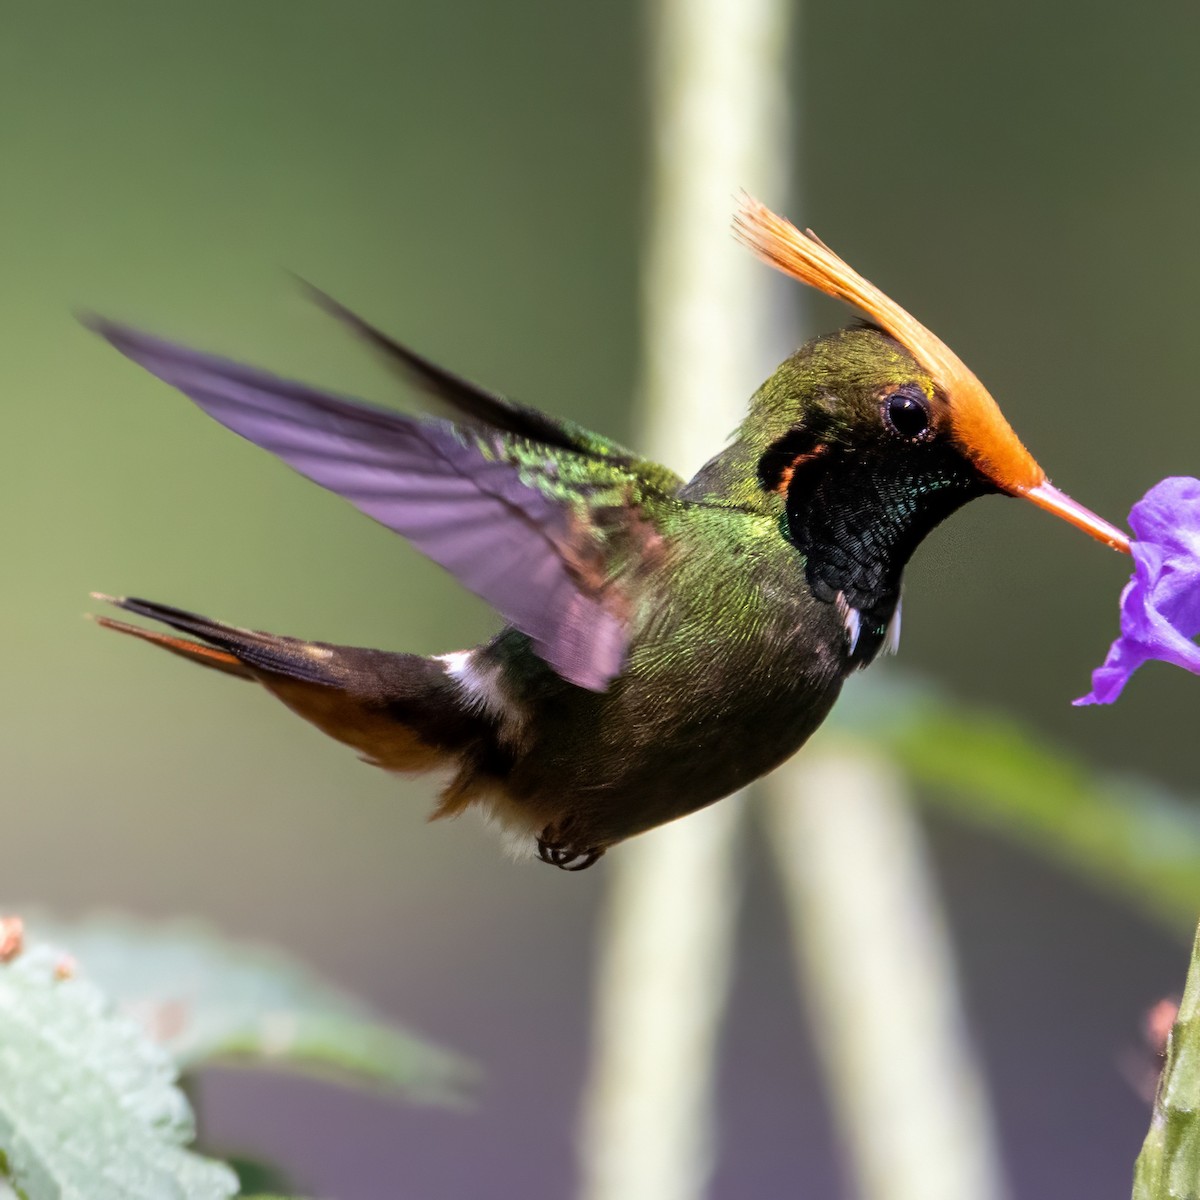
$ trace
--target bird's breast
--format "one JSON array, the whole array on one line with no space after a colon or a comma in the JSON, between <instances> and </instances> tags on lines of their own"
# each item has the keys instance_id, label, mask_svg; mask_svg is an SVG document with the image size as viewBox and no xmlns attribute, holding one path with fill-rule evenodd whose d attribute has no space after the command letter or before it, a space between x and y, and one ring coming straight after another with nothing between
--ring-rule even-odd
<instances>
[{"instance_id":1,"label":"bird's breast","mask_svg":"<svg viewBox=\"0 0 1200 1200\"><path fill-rule=\"evenodd\" d=\"M653 580L637 599L627 669L603 694L558 684L533 699L527 746L514 765L510 787L530 796L570 805L576 824L585 823L597 844L609 844L695 810L744 786L792 754L821 723L837 696L848 667L846 629L834 606L814 598L804 581L802 560L792 552L767 557L747 551L714 561L703 556L677 562L673 572Z\"/></svg>"}]
</instances>

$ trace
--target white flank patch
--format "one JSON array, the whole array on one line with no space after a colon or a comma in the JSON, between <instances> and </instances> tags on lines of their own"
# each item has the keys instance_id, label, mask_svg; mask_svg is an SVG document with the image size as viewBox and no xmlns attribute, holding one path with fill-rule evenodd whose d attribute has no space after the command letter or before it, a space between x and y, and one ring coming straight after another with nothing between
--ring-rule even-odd
<instances>
[{"instance_id":1,"label":"white flank patch","mask_svg":"<svg viewBox=\"0 0 1200 1200\"><path fill-rule=\"evenodd\" d=\"M477 648L434 656L435 660L442 663L446 674L458 684L469 707L487 714L497 722L499 736L502 741L513 742L517 740L525 724L526 712L505 692L499 664L492 662L479 662Z\"/></svg>"},{"instance_id":2,"label":"white flank patch","mask_svg":"<svg viewBox=\"0 0 1200 1200\"><path fill-rule=\"evenodd\" d=\"M883 652L894 655L898 654L901 634L901 612L902 600L898 600L894 611L889 621L887 628L883 645Z\"/></svg>"},{"instance_id":3,"label":"white flank patch","mask_svg":"<svg viewBox=\"0 0 1200 1200\"><path fill-rule=\"evenodd\" d=\"M466 650L433 656L435 660L443 663L446 673L456 679L460 679L469 666L474 651Z\"/></svg>"},{"instance_id":4,"label":"white flank patch","mask_svg":"<svg viewBox=\"0 0 1200 1200\"><path fill-rule=\"evenodd\" d=\"M850 605L842 592L838 592L834 602L841 618L848 637L850 655L854 653L859 639L861 628L861 617L859 611Z\"/></svg>"}]
</instances>

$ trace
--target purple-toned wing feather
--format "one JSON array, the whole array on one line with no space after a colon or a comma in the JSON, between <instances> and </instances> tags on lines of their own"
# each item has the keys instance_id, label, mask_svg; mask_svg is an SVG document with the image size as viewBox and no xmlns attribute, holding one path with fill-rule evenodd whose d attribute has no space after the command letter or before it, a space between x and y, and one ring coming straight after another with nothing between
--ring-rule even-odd
<instances>
[{"instance_id":1,"label":"purple-toned wing feather","mask_svg":"<svg viewBox=\"0 0 1200 1200\"><path fill-rule=\"evenodd\" d=\"M587 580L586 550L569 504L521 480L518 467L499 456L487 437L442 421L408 417L334 395L97 319L91 325L122 353L190 398L210 416L404 537L496 608L505 619L531 638L537 651L565 680L591 690L603 690L624 665L627 633L618 613L606 606L599 586Z\"/></svg>"}]
</instances>

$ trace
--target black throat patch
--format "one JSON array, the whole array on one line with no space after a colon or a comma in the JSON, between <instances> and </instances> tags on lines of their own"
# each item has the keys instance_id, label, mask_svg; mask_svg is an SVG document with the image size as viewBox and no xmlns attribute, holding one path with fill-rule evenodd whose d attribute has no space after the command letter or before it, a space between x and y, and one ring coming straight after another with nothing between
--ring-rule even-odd
<instances>
[{"instance_id":1,"label":"black throat patch","mask_svg":"<svg viewBox=\"0 0 1200 1200\"><path fill-rule=\"evenodd\" d=\"M859 615L859 637L850 659L863 667L878 653L899 600L902 570L923 538L938 524L972 498L998 490L950 448L926 445L881 457L856 456L833 448L793 473L787 484L785 507L786 535L805 556L807 580L817 598L834 604L839 594Z\"/></svg>"}]
</instances>

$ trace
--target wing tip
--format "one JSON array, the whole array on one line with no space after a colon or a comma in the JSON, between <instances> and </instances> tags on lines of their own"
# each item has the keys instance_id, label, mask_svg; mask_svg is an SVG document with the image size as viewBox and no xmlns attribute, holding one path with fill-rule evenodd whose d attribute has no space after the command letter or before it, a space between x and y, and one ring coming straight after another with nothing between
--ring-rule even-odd
<instances>
[{"instance_id":1,"label":"wing tip","mask_svg":"<svg viewBox=\"0 0 1200 1200\"><path fill-rule=\"evenodd\" d=\"M154 355L160 355L173 350L177 351L182 348L121 322L90 310L77 310L76 317L83 326L100 337L124 356L145 367L145 359Z\"/></svg>"},{"instance_id":2,"label":"wing tip","mask_svg":"<svg viewBox=\"0 0 1200 1200\"><path fill-rule=\"evenodd\" d=\"M81 325L90 331L111 342L120 337L124 328L120 323L91 309L76 309L74 315Z\"/></svg>"},{"instance_id":3,"label":"wing tip","mask_svg":"<svg viewBox=\"0 0 1200 1200\"><path fill-rule=\"evenodd\" d=\"M323 311L340 319L353 318L354 314L329 293L297 272L288 269L287 273L295 286L299 289L303 296Z\"/></svg>"}]
</instances>

